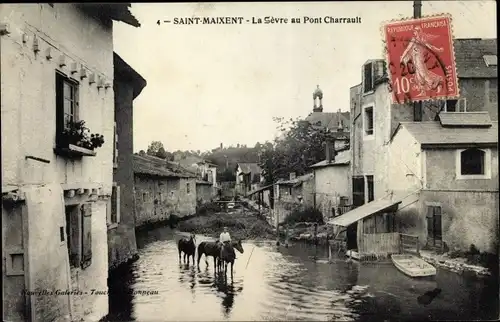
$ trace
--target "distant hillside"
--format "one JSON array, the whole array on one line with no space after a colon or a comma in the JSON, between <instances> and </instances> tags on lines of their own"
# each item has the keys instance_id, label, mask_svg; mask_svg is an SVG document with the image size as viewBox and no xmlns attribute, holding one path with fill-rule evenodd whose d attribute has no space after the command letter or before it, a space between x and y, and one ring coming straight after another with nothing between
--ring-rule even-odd
<instances>
[{"instance_id":1,"label":"distant hillside","mask_svg":"<svg viewBox=\"0 0 500 322\"><path fill-rule=\"evenodd\" d=\"M236 147L220 148L212 150L212 152L207 154L205 157L207 160L215 164L222 170L226 169L226 165L230 169L235 169L238 162L259 162L258 153L258 147L241 147Z\"/></svg>"}]
</instances>

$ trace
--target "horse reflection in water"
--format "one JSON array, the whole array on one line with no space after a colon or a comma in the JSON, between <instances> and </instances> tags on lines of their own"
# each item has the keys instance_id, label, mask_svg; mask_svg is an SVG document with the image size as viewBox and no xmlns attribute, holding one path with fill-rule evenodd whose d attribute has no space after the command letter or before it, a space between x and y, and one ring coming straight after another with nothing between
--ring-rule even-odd
<instances>
[{"instance_id":1,"label":"horse reflection in water","mask_svg":"<svg viewBox=\"0 0 500 322\"><path fill-rule=\"evenodd\" d=\"M222 306L225 318L228 318L230 314L234 304L234 297L242 291L243 287L241 286L236 287L232 281L228 284L225 278L222 274L219 274L214 277L214 282L212 286L219 292L225 293L222 302Z\"/></svg>"},{"instance_id":2,"label":"horse reflection in water","mask_svg":"<svg viewBox=\"0 0 500 322\"><path fill-rule=\"evenodd\" d=\"M190 267L189 264L183 266L181 262L180 266L181 270L179 277L179 282L182 284L187 282L188 283L192 293L196 292L195 291L196 283L196 274L195 267L194 265Z\"/></svg>"}]
</instances>

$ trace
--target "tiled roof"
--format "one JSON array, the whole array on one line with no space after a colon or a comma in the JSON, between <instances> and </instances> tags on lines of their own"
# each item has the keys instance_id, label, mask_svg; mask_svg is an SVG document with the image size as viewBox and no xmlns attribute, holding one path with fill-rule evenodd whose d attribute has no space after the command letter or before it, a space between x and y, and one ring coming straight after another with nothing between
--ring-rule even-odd
<instances>
[{"instance_id":1,"label":"tiled roof","mask_svg":"<svg viewBox=\"0 0 500 322\"><path fill-rule=\"evenodd\" d=\"M333 112L313 112L307 116L305 120L310 122L314 126L319 125L317 126L325 127L331 130L337 130L338 125L339 121L339 116L343 123L344 127L348 127L350 122L350 112L339 112L341 113Z\"/></svg>"},{"instance_id":2,"label":"tiled roof","mask_svg":"<svg viewBox=\"0 0 500 322\"><path fill-rule=\"evenodd\" d=\"M314 176L314 174L313 173L309 173L304 175L296 177L295 179L287 180L280 180L276 183L281 184L296 184L304 182L309 180L313 178Z\"/></svg>"},{"instance_id":3,"label":"tiled roof","mask_svg":"<svg viewBox=\"0 0 500 322\"><path fill-rule=\"evenodd\" d=\"M133 154L133 167L134 173L139 174L164 177L169 177L186 178L195 177L194 175L180 168L176 167L172 163L162 159L147 155L142 155Z\"/></svg>"},{"instance_id":4,"label":"tiled roof","mask_svg":"<svg viewBox=\"0 0 500 322\"><path fill-rule=\"evenodd\" d=\"M263 171L257 163L238 163L238 165L243 173L247 174L250 173L259 174Z\"/></svg>"},{"instance_id":5,"label":"tiled roof","mask_svg":"<svg viewBox=\"0 0 500 322\"><path fill-rule=\"evenodd\" d=\"M351 152L352 151L349 150L345 151L339 152L335 158L335 160L330 163L327 163L327 160L324 160L315 164L310 167L312 168L316 168L329 166L342 165L346 165L350 163L351 156Z\"/></svg>"},{"instance_id":6,"label":"tiled roof","mask_svg":"<svg viewBox=\"0 0 500 322\"><path fill-rule=\"evenodd\" d=\"M460 144L491 144L498 143L498 121L492 122L492 127L445 127L441 126L440 122L401 122L394 135L396 135L400 127L405 128L421 145L437 145Z\"/></svg>"},{"instance_id":7,"label":"tiled roof","mask_svg":"<svg viewBox=\"0 0 500 322\"><path fill-rule=\"evenodd\" d=\"M497 39L454 39L455 56L458 75L461 78L497 78L497 66L487 66L484 59L483 55L497 55Z\"/></svg>"},{"instance_id":8,"label":"tiled roof","mask_svg":"<svg viewBox=\"0 0 500 322\"><path fill-rule=\"evenodd\" d=\"M486 112L465 112L467 113L459 112L445 112L439 114L439 119L442 126L466 127L471 126L477 127L478 126L484 126L488 127L492 125L492 122L490 118L489 113L485 111Z\"/></svg>"},{"instance_id":9,"label":"tiled roof","mask_svg":"<svg viewBox=\"0 0 500 322\"><path fill-rule=\"evenodd\" d=\"M115 52L113 58L114 66L114 80L122 80L127 81L131 83L133 88L133 99L135 99L142 91L147 84L146 80L136 71L129 65Z\"/></svg>"},{"instance_id":10,"label":"tiled roof","mask_svg":"<svg viewBox=\"0 0 500 322\"><path fill-rule=\"evenodd\" d=\"M196 180L196 184L205 185L211 185L213 184L207 181L201 180Z\"/></svg>"},{"instance_id":11,"label":"tiled roof","mask_svg":"<svg viewBox=\"0 0 500 322\"><path fill-rule=\"evenodd\" d=\"M135 27L139 27L141 26L139 22L132 14L129 10L131 3L104 4L91 4L85 3L83 4L77 4L80 8L89 14L94 16L107 18L116 21L120 21Z\"/></svg>"}]
</instances>

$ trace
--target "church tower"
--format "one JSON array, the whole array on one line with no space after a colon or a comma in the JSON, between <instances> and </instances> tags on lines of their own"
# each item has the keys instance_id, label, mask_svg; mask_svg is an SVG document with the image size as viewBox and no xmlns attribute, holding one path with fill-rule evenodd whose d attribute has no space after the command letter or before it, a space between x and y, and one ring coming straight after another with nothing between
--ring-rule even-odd
<instances>
[{"instance_id":1,"label":"church tower","mask_svg":"<svg viewBox=\"0 0 500 322\"><path fill-rule=\"evenodd\" d=\"M313 112L323 112L323 108L322 103L323 93L321 89L320 90L319 86L318 84L316 89L313 93L314 106L313 107Z\"/></svg>"}]
</instances>

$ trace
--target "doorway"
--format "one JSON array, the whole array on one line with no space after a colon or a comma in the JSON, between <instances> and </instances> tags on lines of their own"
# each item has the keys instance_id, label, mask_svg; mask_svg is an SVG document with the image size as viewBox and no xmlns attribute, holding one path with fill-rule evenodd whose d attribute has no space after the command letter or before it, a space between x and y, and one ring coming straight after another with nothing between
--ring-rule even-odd
<instances>
[{"instance_id":1,"label":"doorway","mask_svg":"<svg viewBox=\"0 0 500 322\"><path fill-rule=\"evenodd\" d=\"M442 211L441 206L429 205L427 208L427 214L426 218L427 220L427 245L434 248L442 248Z\"/></svg>"},{"instance_id":2,"label":"doorway","mask_svg":"<svg viewBox=\"0 0 500 322\"><path fill-rule=\"evenodd\" d=\"M356 222L347 227L346 233L347 245L347 250L356 250L358 249L357 240L357 233L358 223Z\"/></svg>"}]
</instances>

